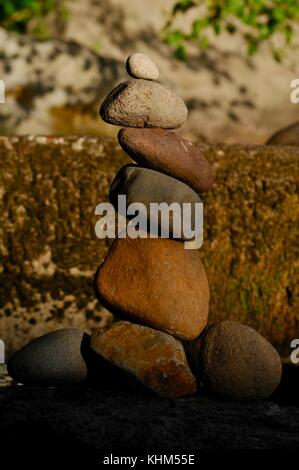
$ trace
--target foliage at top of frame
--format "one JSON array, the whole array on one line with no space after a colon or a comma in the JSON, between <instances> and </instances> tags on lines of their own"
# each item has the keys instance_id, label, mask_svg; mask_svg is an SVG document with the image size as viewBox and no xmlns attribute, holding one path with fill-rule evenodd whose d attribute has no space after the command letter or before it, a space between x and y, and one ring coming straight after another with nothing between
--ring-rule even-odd
<instances>
[{"instance_id":1,"label":"foliage at top of frame","mask_svg":"<svg viewBox=\"0 0 299 470\"><path fill-rule=\"evenodd\" d=\"M180 0L175 3L163 30L164 41L175 48L176 57L181 60L185 60L187 56L187 50L186 46L188 42L197 42L200 48L206 48L209 44L209 32L211 31L218 36L224 31L232 35L237 33L241 34L246 42L248 55L255 55L259 50L261 45L265 43L269 45L275 61L281 62L287 46L291 44L294 36L294 25L299 21L299 0L197 0ZM185 13L191 9L198 9L198 16L191 24L188 33L174 27L177 15ZM282 44L279 48L274 44L273 39L279 35Z\"/></svg>"},{"instance_id":2,"label":"foliage at top of frame","mask_svg":"<svg viewBox=\"0 0 299 470\"><path fill-rule=\"evenodd\" d=\"M62 2L58 3L57 0L0 0L0 26L19 33L26 33L30 21L34 20L34 26L32 34L38 37L43 38L48 36L48 31L45 19L49 13L59 10L62 15L66 15L66 10L61 5Z\"/></svg>"}]
</instances>

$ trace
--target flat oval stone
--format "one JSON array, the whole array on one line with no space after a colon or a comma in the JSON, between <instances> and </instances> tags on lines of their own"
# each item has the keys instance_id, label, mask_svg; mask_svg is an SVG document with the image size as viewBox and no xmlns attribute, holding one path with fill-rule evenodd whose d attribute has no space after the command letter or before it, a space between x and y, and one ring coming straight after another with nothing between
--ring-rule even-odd
<instances>
[{"instance_id":1,"label":"flat oval stone","mask_svg":"<svg viewBox=\"0 0 299 470\"><path fill-rule=\"evenodd\" d=\"M145 54L141 53L134 53L128 57L126 64L127 71L133 78L142 79L153 80L157 80L159 77L159 71L157 67L153 61Z\"/></svg>"},{"instance_id":2,"label":"flat oval stone","mask_svg":"<svg viewBox=\"0 0 299 470\"><path fill-rule=\"evenodd\" d=\"M103 332L103 330L95 330L92 335L91 340L91 345L92 349L116 366L131 374L146 386L158 394L164 397L174 398L194 393L197 389L195 377L192 374L187 362L183 346L178 340L167 334L147 327L134 324L124 321L120 321L113 324L110 329Z\"/></svg>"},{"instance_id":3,"label":"flat oval stone","mask_svg":"<svg viewBox=\"0 0 299 470\"><path fill-rule=\"evenodd\" d=\"M8 374L16 381L24 384L43 385L52 386L77 384L85 381L88 374L88 369L84 355L89 346L90 336L80 330L71 328L67 328L48 333L30 342L14 354L8 362Z\"/></svg>"},{"instance_id":4,"label":"flat oval stone","mask_svg":"<svg viewBox=\"0 0 299 470\"><path fill-rule=\"evenodd\" d=\"M155 226L159 235L161 234L161 228L166 235L166 238L168 233L173 236L175 224L179 229L178 238L185 240L189 237L184 236L183 223L193 229L195 222L195 213L198 208L195 204L201 203L201 199L195 191L187 185L176 179L154 170L142 168L136 165L126 165L120 169L111 185L109 197L116 210L118 209L118 195L126 195L127 207L131 204L140 203L144 204L146 211L145 217L147 225L146 230L150 231L150 222L153 217L153 212L151 212L151 204L159 204L163 203L169 205L177 203L177 210L165 212L165 218L160 217L157 210L157 214ZM184 211L183 204L190 204L190 211ZM121 214L126 218L126 213Z\"/></svg>"},{"instance_id":5,"label":"flat oval stone","mask_svg":"<svg viewBox=\"0 0 299 470\"><path fill-rule=\"evenodd\" d=\"M124 151L129 154L131 158L141 165L164 173L180 180L192 187L196 192L201 193L209 191L213 184L214 179L212 169L209 163L197 148L190 141L183 138L174 132L161 129L142 129L124 128L120 130L118 137L119 142Z\"/></svg>"},{"instance_id":6,"label":"flat oval stone","mask_svg":"<svg viewBox=\"0 0 299 470\"><path fill-rule=\"evenodd\" d=\"M100 110L100 114L103 120L108 123L120 126L143 128L143 127L173 129L180 127L186 121L188 112L184 101L168 89L156 82L139 79L124 82L117 86L107 97L104 101Z\"/></svg>"},{"instance_id":7,"label":"flat oval stone","mask_svg":"<svg viewBox=\"0 0 299 470\"><path fill-rule=\"evenodd\" d=\"M181 339L190 340L195 339L201 332L207 324L209 301L209 289L207 277L199 255L199 251L186 249L182 243L173 240L161 238L126 238L117 238L113 243L104 261L99 268L95 276L94 283L95 291L102 305L118 315L135 319L144 324L166 332Z\"/></svg>"},{"instance_id":8,"label":"flat oval stone","mask_svg":"<svg viewBox=\"0 0 299 470\"><path fill-rule=\"evenodd\" d=\"M236 400L264 399L270 396L279 385L282 372L282 366L280 358L277 352L269 342L257 332L251 328L233 321L223 321L209 327L203 336L200 352L200 373L205 389L211 394L225 399Z\"/></svg>"}]
</instances>

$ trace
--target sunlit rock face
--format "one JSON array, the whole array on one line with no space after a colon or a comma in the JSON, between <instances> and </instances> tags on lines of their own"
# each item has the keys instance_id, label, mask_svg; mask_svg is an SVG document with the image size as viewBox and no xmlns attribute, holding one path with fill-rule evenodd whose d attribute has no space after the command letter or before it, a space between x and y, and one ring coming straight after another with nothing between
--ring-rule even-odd
<instances>
[{"instance_id":1,"label":"sunlit rock face","mask_svg":"<svg viewBox=\"0 0 299 470\"><path fill-rule=\"evenodd\" d=\"M0 134L53 134L84 133L98 134L109 133L109 129L104 129L96 121L96 108L94 101L99 102L113 83L126 76L126 72L117 60L103 57L76 42L53 39L45 41L39 41L29 36L18 35L0 28L0 77L5 83L5 105L0 106Z\"/></svg>"}]
</instances>

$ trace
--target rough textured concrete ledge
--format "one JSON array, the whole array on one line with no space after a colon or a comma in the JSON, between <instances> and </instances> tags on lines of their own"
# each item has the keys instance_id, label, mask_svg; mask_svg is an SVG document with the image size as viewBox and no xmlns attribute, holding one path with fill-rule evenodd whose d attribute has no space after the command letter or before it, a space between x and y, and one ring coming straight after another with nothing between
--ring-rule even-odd
<instances>
[{"instance_id":1,"label":"rough textured concrete ledge","mask_svg":"<svg viewBox=\"0 0 299 470\"><path fill-rule=\"evenodd\" d=\"M88 137L29 137L0 137L0 338L5 339L8 354L32 338L52 329L68 326L82 327L88 331L111 317L95 300L92 287L93 274L107 251L108 242L97 239L94 234L94 226L97 219L94 212L97 203L108 200L108 188L116 171L130 160L120 149L115 141ZM288 355L290 341L299 335L298 284L296 274L298 266L298 191L299 147L253 147L199 145L200 149L212 164L215 172L216 183L211 193L203 198L205 203L204 242L201 253L208 274L211 290L210 321L227 318L239 320L256 328L278 347L284 355Z\"/></svg>"},{"instance_id":2,"label":"rough textured concrete ledge","mask_svg":"<svg viewBox=\"0 0 299 470\"><path fill-rule=\"evenodd\" d=\"M63 457L70 461L75 461L80 455L87 459L94 455L99 459L100 451L105 451L109 456L110 450L117 450L124 456L130 447L149 451L153 449L162 451L177 450L183 451L209 449L299 449L299 408L295 406L283 406L269 401L228 403L197 396L174 400L161 398L148 394L111 390L97 390L82 388L71 388L51 389L27 387L12 388L0 389L0 418L1 452L2 458L8 457L13 462L20 457L22 464L32 462L32 453L27 451L33 446L50 459L55 458L55 464Z\"/></svg>"}]
</instances>

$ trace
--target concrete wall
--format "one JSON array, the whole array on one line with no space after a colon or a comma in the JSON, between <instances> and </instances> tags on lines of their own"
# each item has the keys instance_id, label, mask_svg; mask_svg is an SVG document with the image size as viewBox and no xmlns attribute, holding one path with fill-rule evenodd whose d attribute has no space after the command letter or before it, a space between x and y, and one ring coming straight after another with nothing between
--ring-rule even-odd
<instances>
[{"instance_id":1,"label":"concrete wall","mask_svg":"<svg viewBox=\"0 0 299 470\"><path fill-rule=\"evenodd\" d=\"M108 200L108 189L116 171L130 160L121 151L114 140L90 137L0 137L0 338L5 340L7 355L29 340L45 332L66 326L82 327L88 331L111 318L110 314L100 306L94 296L92 287L93 275L105 255L110 242L97 239L94 234L94 226L97 219L93 212L99 202ZM229 318L246 323L258 329L276 345L284 355L290 354L289 344L299 333L298 282L296 283L296 269L298 265L298 189L299 147L256 147L199 145L201 149L214 167L216 183L211 193L203 198L205 203L204 242L201 253L208 274L211 291L210 320Z\"/></svg>"}]
</instances>

